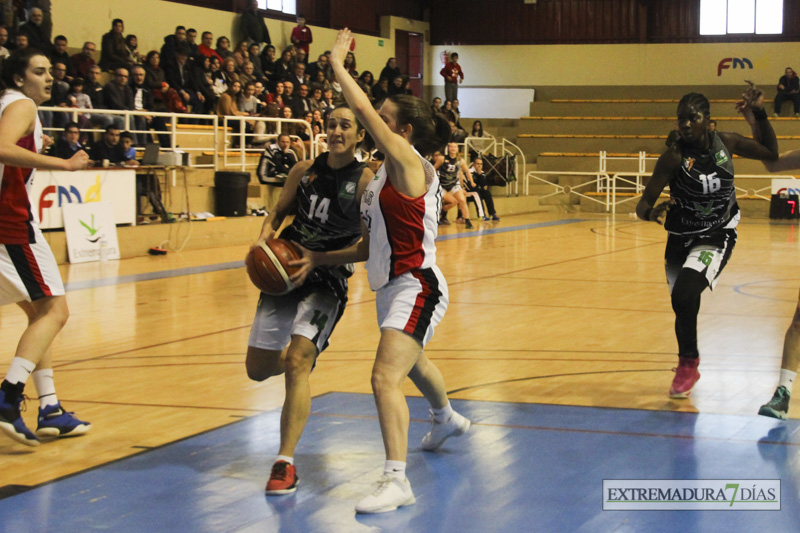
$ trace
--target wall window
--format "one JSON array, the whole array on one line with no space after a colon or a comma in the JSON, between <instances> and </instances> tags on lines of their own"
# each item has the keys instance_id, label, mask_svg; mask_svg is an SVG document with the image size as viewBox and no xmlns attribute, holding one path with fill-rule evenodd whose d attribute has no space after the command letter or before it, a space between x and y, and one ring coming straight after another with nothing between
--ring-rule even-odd
<instances>
[{"instance_id":1,"label":"wall window","mask_svg":"<svg viewBox=\"0 0 800 533\"><path fill-rule=\"evenodd\" d=\"M261 9L266 9L283 12L283 13L295 15L297 14L296 7L296 0L258 0L258 7Z\"/></svg>"},{"instance_id":2,"label":"wall window","mask_svg":"<svg viewBox=\"0 0 800 533\"><path fill-rule=\"evenodd\" d=\"M700 35L751 34L781 34L783 26L783 0L700 0Z\"/></svg>"}]
</instances>

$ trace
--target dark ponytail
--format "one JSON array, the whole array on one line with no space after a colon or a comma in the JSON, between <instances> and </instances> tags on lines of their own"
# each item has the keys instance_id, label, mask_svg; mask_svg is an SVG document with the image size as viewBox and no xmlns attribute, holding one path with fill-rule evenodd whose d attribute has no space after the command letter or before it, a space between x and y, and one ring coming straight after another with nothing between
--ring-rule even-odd
<instances>
[{"instance_id":1,"label":"dark ponytail","mask_svg":"<svg viewBox=\"0 0 800 533\"><path fill-rule=\"evenodd\" d=\"M428 104L418 98L408 95L395 95L387 98L397 106L396 122L399 126L412 125L412 133L411 144L424 156L432 154L437 150L442 150L444 146L449 140L451 133L449 122L444 116L438 113L434 114Z\"/></svg>"},{"instance_id":2,"label":"dark ponytail","mask_svg":"<svg viewBox=\"0 0 800 533\"><path fill-rule=\"evenodd\" d=\"M5 58L2 64L2 71L0 74L0 90L4 91L7 89L19 89L13 76L18 76L24 80L31 58L38 56L46 56L42 51L32 47L25 47L27 48L15 51Z\"/></svg>"}]
</instances>

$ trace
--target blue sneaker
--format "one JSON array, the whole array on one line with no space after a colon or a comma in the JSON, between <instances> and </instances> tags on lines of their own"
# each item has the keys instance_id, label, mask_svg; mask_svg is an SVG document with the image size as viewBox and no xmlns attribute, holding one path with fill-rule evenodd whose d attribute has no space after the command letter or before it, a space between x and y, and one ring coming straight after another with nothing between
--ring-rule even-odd
<instances>
[{"instance_id":1,"label":"blue sneaker","mask_svg":"<svg viewBox=\"0 0 800 533\"><path fill-rule=\"evenodd\" d=\"M38 426L36 432L37 437L71 437L85 434L91 427L90 423L81 421L72 415L75 413L64 411L59 401L56 405L52 405L39 409Z\"/></svg>"},{"instance_id":2,"label":"blue sneaker","mask_svg":"<svg viewBox=\"0 0 800 533\"><path fill-rule=\"evenodd\" d=\"M0 393L0 428L4 433L17 442L33 447L38 446L40 442L37 438L26 426L21 416L21 412L20 408L24 399L22 392L23 386L15 385L11 385L4 381ZM3 388L10 386L18 389L18 394L14 394L10 400L8 391Z\"/></svg>"},{"instance_id":3,"label":"blue sneaker","mask_svg":"<svg viewBox=\"0 0 800 533\"><path fill-rule=\"evenodd\" d=\"M492 215L491 218L492 221L498 221L500 220L499 216L495 215Z\"/></svg>"},{"instance_id":4,"label":"blue sneaker","mask_svg":"<svg viewBox=\"0 0 800 533\"><path fill-rule=\"evenodd\" d=\"M490 221L491 219L487 216L483 216L482 219L484 221Z\"/></svg>"}]
</instances>

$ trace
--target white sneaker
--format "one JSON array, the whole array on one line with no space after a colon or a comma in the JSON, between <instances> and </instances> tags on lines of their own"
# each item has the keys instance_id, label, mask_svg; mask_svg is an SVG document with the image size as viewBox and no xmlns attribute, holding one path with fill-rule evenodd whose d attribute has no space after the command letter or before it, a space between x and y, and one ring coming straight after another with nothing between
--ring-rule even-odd
<instances>
[{"instance_id":1,"label":"white sneaker","mask_svg":"<svg viewBox=\"0 0 800 533\"><path fill-rule=\"evenodd\" d=\"M357 513L368 514L381 513L393 511L399 507L413 505L416 501L408 479L400 479L396 477L384 474L380 479L374 492L357 503L355 509Z\"/></svg>"},{"instance_id":2,"label":"white sneaker","mask_svg":"<svg viewBox=\"0 0 800 533\"><path fill-rule=\"evenodd\" d=\"M432 429L423 437L421 446L425 450L432 451L438 449L450 436L459 436L464 434L470 429L471 421L454 411L449 419L443 422L436 422L431 410Z\"/></svg>"}]
</instances>

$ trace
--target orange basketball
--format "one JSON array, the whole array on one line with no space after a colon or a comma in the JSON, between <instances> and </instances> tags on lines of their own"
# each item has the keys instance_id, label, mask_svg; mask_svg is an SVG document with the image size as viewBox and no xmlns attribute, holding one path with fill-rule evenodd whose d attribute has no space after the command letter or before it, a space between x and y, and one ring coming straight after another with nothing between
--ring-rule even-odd
<instances>
[{"instance_id":1,"label":"orange basketball","mask_svg":"<svg viewBox=\"0 0 800 533\"><path fill-rule=\"evenodd\" d=\"M282 239L270 239L251 249L245 260L247 272L254 285L263 292L270 295L284 295L296 287L289 279L299 268L289 266L288 262L302 258L302 254L292 242Z\"/></svg>"}]
</instances>

